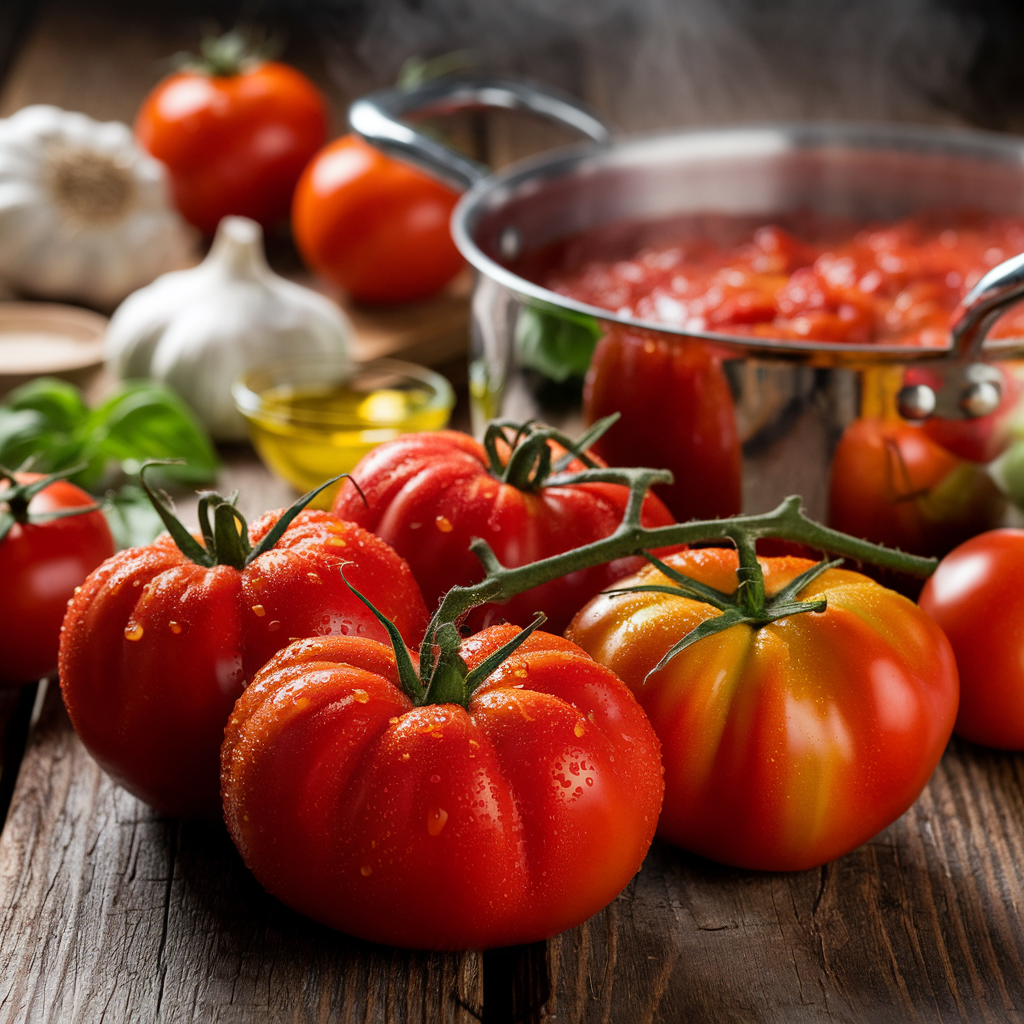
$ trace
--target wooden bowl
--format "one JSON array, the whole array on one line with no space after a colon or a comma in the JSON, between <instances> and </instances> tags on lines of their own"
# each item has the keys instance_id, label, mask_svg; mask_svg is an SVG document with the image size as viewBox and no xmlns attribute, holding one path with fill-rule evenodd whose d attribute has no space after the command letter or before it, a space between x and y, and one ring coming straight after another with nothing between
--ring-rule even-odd
<instances>
[{"instance_id":1,"label":"wooden bowl","mask_svg":"<svg viewBox=\"0 0 1024 1024\"><path fill-rule=\"evenodd\" d=\"M77 307L62 304L27 302L0 302L0 395L41 374L57 376L80 383L91 370L103 362L104 342L108 319L100 314Z\"/></svg>"}]
</instances>

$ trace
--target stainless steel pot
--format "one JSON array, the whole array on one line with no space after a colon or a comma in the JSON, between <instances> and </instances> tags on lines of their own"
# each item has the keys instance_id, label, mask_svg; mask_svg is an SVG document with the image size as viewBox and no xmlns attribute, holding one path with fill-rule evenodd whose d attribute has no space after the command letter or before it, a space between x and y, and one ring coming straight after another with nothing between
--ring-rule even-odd
<instances>
[{"instance_id":1,"label":"stainless steel pot","mask_svg":"<svg viewBox=\"0 0 1024 1024\"><path fill-rule=\"evenodd\" d=\"M544 406L545 389L532 387L516 352L517 327L527 308L592 316L605 330L617 326L651 332L651 336L707 343L721 353L734 400L743 454L743 506L747 512L767 509L788 493L801 493L812 515L824 517L831 456L842 433L881 386L894 393L905 418L982 416L999 404L1000 375L990 372L993 361L1024 358L1024 339L985 342L986 331L1005 307L1024 295L1024 255L993 269L970 294L945 349L760 339L684 329L617 314L555 294L509 269L520 259L558 240L613 223L712 212L772 219L801 210L868 220L896 219L926 208L942 207L1024 215L1024 140L975 130L884 124L807 123L689 130L613 141L600 119L567 97L542 93L516 82L455 80L433 83L413 92L385 91L361 99L349 111L353 128L371 142L466 190L453 215L452 230L458 247L479 273L473 306L471 374L475 430L490 417L554 419L571 428L572 412ZM479 107L522 108L545 115L584 132L592 141L527 161L495 174L414 129L416 118ZM933 385L903 385L902 370L911 365L927 365Z\"/></svg>"}]
</instances>

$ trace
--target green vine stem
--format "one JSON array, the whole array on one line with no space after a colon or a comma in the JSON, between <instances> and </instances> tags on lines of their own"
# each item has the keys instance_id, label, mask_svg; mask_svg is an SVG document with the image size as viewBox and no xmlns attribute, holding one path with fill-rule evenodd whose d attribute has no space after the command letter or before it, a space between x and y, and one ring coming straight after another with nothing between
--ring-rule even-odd
<instances>
[{"instance_id":1,"label":"green vine stem","mask_svg":"<svg viewBox=\"0 0 1024 1024\"><path fill-rule=\"evenodd\" d=\"M431 665L437 634L445 625L458 622L470 609L484 603L502 603L521 593L575 571L658 548L718 540L731 540L740 554L740 588L748 592L740 597L755 613L764 600L763 583L755 552L756 540L766 537L792 541L820 550L909 575L926 577L933 572L938 560L911 555L855 538L817 523L803 514L801 497L789 496L772 512L649 528L641 526L640 513L645 494L653 483L670 482L671 475L659 470L612 468L586 471L586 479L623 484L631 490L621 525L607 538L530 564L511 568L503 565L486 542L475 538L470 546L483 565L487 576L477 584L455 587L446 594L430 622L421 647L421 665ZM549 478L548 484L572 483L579 474L565 474Z\"/></svg>"}]
</instances>

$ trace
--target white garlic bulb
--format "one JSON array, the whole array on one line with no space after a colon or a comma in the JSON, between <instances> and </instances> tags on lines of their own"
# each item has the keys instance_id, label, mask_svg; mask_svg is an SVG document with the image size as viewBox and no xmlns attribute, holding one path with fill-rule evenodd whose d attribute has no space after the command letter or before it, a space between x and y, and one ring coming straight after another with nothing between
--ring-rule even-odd
<instances>
[{"instance_id":1,"label":"white garlic bulb","mask_svg":"<svg viewBox=\"0 0 1024 1024\"><path fill-rule=\"evenodd\" d=\"M222 219L209 255L198 267L167 274L130 296L116 311L109 324L107 336L107 364L119 378L154 378L175 389L192 408L216 440L243 440L247 435L244 421L233 405L230 388L235 376L263 362L291 355L350 355L352 328L340 309L326 297L274 274L265 263L261 228L254 220L233 216Z\"/></svg>"},{"instance_id":2,"label":"white garlic bulb","mask_svg":"<svg viewBox=\"0 0 1024 1024\"><path fill-rule=\"evenodd\" d=\"M126 295L166 271L195 263L196 234L171 206L165 167L138 147L128 126L117 122L100 123L84 115L36 104L0 121L0 279L38 297L78 300L101 307L111 307Z\"/></svg>"}]
</instances>

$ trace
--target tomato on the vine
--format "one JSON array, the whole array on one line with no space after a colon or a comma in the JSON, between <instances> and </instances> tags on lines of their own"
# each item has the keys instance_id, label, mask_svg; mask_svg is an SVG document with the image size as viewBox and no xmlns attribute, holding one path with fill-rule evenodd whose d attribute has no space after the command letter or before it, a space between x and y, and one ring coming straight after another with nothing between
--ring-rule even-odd
<instances>
[{"instance_id":1,"label":"tomato on the vine","mask_svg":"<svg viewBox=\"0 0 1024 1024\"><path fill-rule=\"evenodd\" d=\"M93 497L64 479L56 479L37 490L33 487L48 478L36 472L0 475L0 686L14 686L35 681L56 670L60 630L66 607L75 590L98 565L114 554L114 543L105 518L100 510L67 515L72 510L96 506Z\"/></svg>"},{"instance_id":2,"label":"tomato on the vine","mask_svg":"<svg viewBox=\"0 0 1024 1024\"><path fill-rule=\"evenodd\" d=\"M827 568L794 595L802 602L827 602L824 610L780 608L776 619L757 626L743 621L696 640L658 669L660 661L679 641L720 614L712 604L686 596L648 591L599 596L578 614L566 635L625 680L647 713L662 743L667 791L657 834L666 840L720 862L763 870L798 870L821 865L857 847L900 816L917 798L943 753L957 713L958 674L949 643L934 622L909 600L855 572ZM737 555L733 549L706 548L674 554L664 561L673 570L727 595L737 592ZM760 559L766 597L777 596L815 563L786 557ZM651 566L617 586L654 585L673 587L672 579Z\"/></svg>"},{"instance_id":3,"label":"tomato on the vine","mask_svg":"<svg viewBox=\"0 0 1024 1024\"><path fill-rule=\"evenodd\" d=\"M136 118L135 131L140 145L169 168L175 205L185 218L208 235L213 233L222 217L233 214L250 217L268 228L288 215L294 188L304 167L324 142L327 128L327 104L322 94L306 76L286 64L250 58L239 46L236 37L231 34L204 47L205 62L164 79L146 98Z\"/></svg>"},{"instance_id":4,"label":"tomato on the vine","mask_svg":"<svg viewBox=\"0 0 1024 1024\"><path fill-rule=\"evenodd\" d=\"M621 681L565 639L536 631L497 667L487 669L460 700L414 701L404 687L394 650L364 638L338 637L301 641L280 652L255 678L232 712L221 755L225 821L246 863L265 888L290 906L345 933L383 943L413 948L470 949L537 941L580 923L611 901L639 869L653 836L663 791L657 739L641 709ZM461 643L463 669L474 670L522 631L509 625L493 627Z\"/></svg>"},{"instance_id":5,"label":"tomato on the vine","mask_svg":"<svg viewBox=\"0 0 1024 1024\"><path fill-rule=\"evenodd\" d=\"M330 143L310 162L296 188L292 213L292 230L301 256L312 269L347 292L354 300L370 303L401 303L427 299L445 286L465 264L450 235L449 219L459 194L409 164L390 158L354 135L347 135Z\"/></svg>"},{"instance_id":6,"label":"tomato on the vine","mask_svg":"<svg viewBox=\"0 0 1024 1024\"><path fill-rule=\"evenodd\" d=\"M385 544L361 528L322 511L268 512L248 527L228 502L215 496L213 528L201 513L205 544L189 536L178 523L173 537L165 533L149 546L121 552L90 575L69 604L60 643L60 682L71 720L87 749L117 782L162 812L175 815L214 813L218 805L219 748L230 710L248 681L273 654L297 637L349 633L387 639L387 634L342 580L340 567L393 619L408 642L418 641L428 621L421 594L405 563Z\"/></svg>"},{"instance_id":7,"label":"tomato on the vine","mask_svg":"<svg viewBox=\"0 0 1024 1024\"><path fill-rule=\"evenodd\" d=\"M950 640L960 673L961 697L954 732L967 739L988 746L1010 750L1024 750L1024 643L1020 625L1024 618L1024 596L1019 585L1024 568L1024 529L998 529L973 537L946 555L923 589L918 603L937 622Z\"/></svg>"},{"instance_id":8,"label":"tomato on the vine","mask_svg":"<svg viewBox=\"0 0 1024 1024\"><path fill-rule=\"evenodd\" d=\"M982 466L961 459L931 438L922 428L897 419L859 418L846 428L833 457L829 487L829 524L839 531L920 555L941 555L968 537L991 527L1000 517L1006 501Z\"/></svg>"},{"instance_id":9,"label":"tomato on the vine","mask_svg":"<svg viewBox=\"0 0 1024 1024\"><path fill-rule=\"evenodd\" d=\"M560 483L551 466L567 453L546 428L524 430L508 444L498 427L491 427L483 444L458 431L412 433L381 445L362 458L336 496L332 511L341 517L358 523L388 542L408 562L430 608L452 587L481 581L484 569L469 547L473 537L486 540L501 562L509 567L525 565L611 534L621 522L629 493L625 485L601 482ZM525 627L539 610L547 614L550 631L559 633L584 602L610 583L638 567L640 559L628 558L576 572L528 591L503 604L482 605L471 612L467 624L476 630L504 619ZM649 495L643 504L642 521L646 527L669 525L674 519L659 499ZM572 458L563 469L576 474L589 468L584 462Z\"/></svg>"},{"instance_id":10,"label":"tomato on the vine","mask_svg":"<svg viewBox=\"0 0 1024 1024\"><path fill-rule=\"evenodd\" d=\"M740 513L742 501L742 455L733 399L720 360L703 344L665 338L652 332L611 327L596 347L585 382L584 411L588 423L617 412L622 416L594 445L594 449L610 466L650 466L672 471L675 483L656 488L677 519L726 517Z\"/></svg>"}]
</instances>

